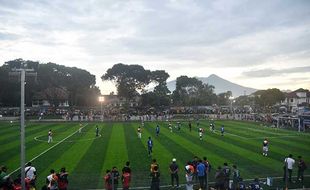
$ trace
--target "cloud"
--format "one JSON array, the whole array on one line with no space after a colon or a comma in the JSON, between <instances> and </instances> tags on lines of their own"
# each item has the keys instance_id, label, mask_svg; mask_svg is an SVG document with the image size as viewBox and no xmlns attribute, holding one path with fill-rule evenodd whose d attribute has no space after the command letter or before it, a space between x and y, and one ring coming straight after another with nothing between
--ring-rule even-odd
<instances>
[{"instance_id":1,"label":"cloud","mask_svg":"<svg viewBox=\"0 0 310 190\"><path fill-rule=\"evenodd\" d=\"M122 1L110 0L104 1L94 0L90 1L36 0L22 1L14 0L8 1L0 0L0 56L0 62L4 63L6 61L21 57L27 59L55 62L70 66L78 66L100 76L109 68L120 61L126 64L140 64L147 68L158 69L164 69L171 74L171 80L184 72L190 76L207 75L214 71L219 71L215 74L227 73L236 67L234 76L239 74L248 77L256 75L260 76L259 71L265 68L270 68L264 75L280 74L274 65L278 64L287 69L292 64L297 67L303 67L309 65L310 29L310 1L299 1L281 0L269 1L225 0L209 1L173 0L143 1Z\"/></svg>"},{"instance_id":2,"label":"cloud","mask_svg":"<svg viewBox=\"0 0 310 190\"><path fill-rule=\"evenodd\" d=\"M305 66L303 67L296 67L284 69L277 70L273 69L268 69L254 70L243 72L242 74L247 77L258 77L256 78L265 77L269 77L283 75L287 74L302 73L310 73L310 66Z\"/></svg>"}]
</instances>

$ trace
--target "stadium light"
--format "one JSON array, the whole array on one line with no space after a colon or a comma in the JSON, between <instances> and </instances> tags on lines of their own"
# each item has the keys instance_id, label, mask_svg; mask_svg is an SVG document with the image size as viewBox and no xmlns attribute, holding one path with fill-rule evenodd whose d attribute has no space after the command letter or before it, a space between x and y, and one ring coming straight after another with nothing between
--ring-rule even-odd
<instances>
[{"instance_id":1,"label":"stadium light","mask_svg":"<svg viewBox=\"0 0 310 190\"><path fill-rule=\"evenodd\" d=\"M101 119L103 122L103 103L105 99L104 96L99 96L99 98L98 99L101 104Z\"/></svg>"},{"instance_id":2,"label":"stadium light","mask_svg":"<svg viewBox=\"0 0 310 190\"><path fill-rule=\"evenodd\" d=\"M30 68L26 61L22 61L18 66L20 67L12 67L11 70L13 71L8 74L12 76L16 76L20 77L21 87L21 101L20 110L20 139L21 137L20 146L21 149L20 162L21 180L22 190L26 190L25 183L25 92L26 76L37 76L37 74L34 69L37 67Z\"/></svg>"}]
</instances>

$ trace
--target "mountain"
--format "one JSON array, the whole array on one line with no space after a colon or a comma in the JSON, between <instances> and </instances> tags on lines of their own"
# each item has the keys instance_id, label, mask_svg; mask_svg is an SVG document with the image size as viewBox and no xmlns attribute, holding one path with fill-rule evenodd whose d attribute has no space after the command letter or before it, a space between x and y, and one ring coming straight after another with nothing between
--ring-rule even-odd
<instances>
[{"instance_id":1,"label":"mountain","mask_svg":"<svg viewBox=\"0 0 310 190\"><path fill-rule=\"evenodd\" d=\"M218 76L214 74L209 75L211 76L205 77L196 77L204 83L209 84L214 86L215 88L214 90L216 94L222 93L223 92L232 91L233 96L236 97L246 94L247 95L254 93L257 89L246 87L233 83ZM167 86L170 91L172 92L175 90L176 86L176 80L172 80L174 81L167 82Z\"/></svg>"}]
</instances>

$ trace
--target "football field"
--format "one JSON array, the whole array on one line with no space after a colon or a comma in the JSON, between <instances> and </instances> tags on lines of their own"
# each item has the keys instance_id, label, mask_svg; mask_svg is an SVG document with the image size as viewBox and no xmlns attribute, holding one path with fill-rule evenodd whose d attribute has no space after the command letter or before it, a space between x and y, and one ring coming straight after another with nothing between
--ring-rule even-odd
<instances>
[{"instance_id":1,"label":"football field","mask_svg":"<svg viewBox=\"0 0 310 190\"><path fill-rule=\"evenodd\" d=\"M226 162L231 166L236 164L243 179L274 177L275 186L282 182L284 159L288 154L292 154L296 162L292 175L297 175L297 156L301 155L309 166L305 173L305 186L310 187L309 169L310 159L310 134L280 129L267 128L255 123L236 121L225 121L215 121L215 134L209 130L209 121L200 121L200 127L204 128L205 132L203 140L199 140L197 124L192 121L192 129L190 133L187 121L181 122L181 130L179 131L173 127L173 132L169 131L167 122L146 122L142 130L142 139L137 138L137 129L141 122L117 122L83 123L82 133L77 132L80 128L79 123L26 123L26 161L31 161L36 168L38 176L37 183L39 189L45 183L45 179L51 169L58 171L65 166L69 173L69 189L104 189L103 179L106 169L110 169L115 166L121 171L126 161L130 160L132 171L132 189L146 187L150 185L149 171L152 158L157 159L161 174L161 185L170 185L170 176L168 168L172 158L176 158L180 169L179 176L181 185L185 183L185 176L184 167L187 161L192 160L194 156L202 157L206 155L212 166L209 181L214 182L214 176L216 168ZM15 176L19 173L20 155L19 124L15 123L12 127L8 122L0 122L0 165L8 165L8 172ZM267 158L262 155L262 143L265 137L269 140L269 154ZM152 137L154 145L152 157L147 155L147 137ZM53 132L53 143L47 144L47 135L50 128ZM160 135L156 137L155 130L156 124L160 124ZM221 125L225 126L224 136L220 135L219 130ZM301 183L290 184L290 187L300 187ZM96 137L96 125L98 126L100 135ZM177 125L176 122L172 122L173 126Z\"/></svg>"}]
</instances>

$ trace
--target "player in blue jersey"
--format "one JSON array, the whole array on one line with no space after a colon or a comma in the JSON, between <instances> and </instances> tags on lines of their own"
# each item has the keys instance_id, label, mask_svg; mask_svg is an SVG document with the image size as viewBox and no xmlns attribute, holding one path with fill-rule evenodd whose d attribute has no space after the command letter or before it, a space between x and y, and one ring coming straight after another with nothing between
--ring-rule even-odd
<instances>
[{"instance_id":1,"label":"player in blue jersey","mask_svg":"<svg viewBox=\"0 0 310 190\"><path fill-rule=\"evenodd\" d=\"M222 125L221 128L221 136L224 136L224 125Z\"/></svg>"},{"instance_id":2,"label":"player in blue jersey","mask_svg":"<svg viewBox=\"0 0 310 190\"><path fill-rule=\"evenodd\" d=\"M160 128L158 124L157 125L155 130L156 132L156 136L159 136Z\"/></svg>"},{"instance_id":3,"label":"player in blue jersey","mask_svg":"<svg viewBox=\"0 0 310 190\"><path fill-rule=\"evenodd\" d=\"M152 137L149 137L147 142L148 150L148 155L151 156L152 152L153 142L151 138Z\"/></svg>"}]
</instances>

